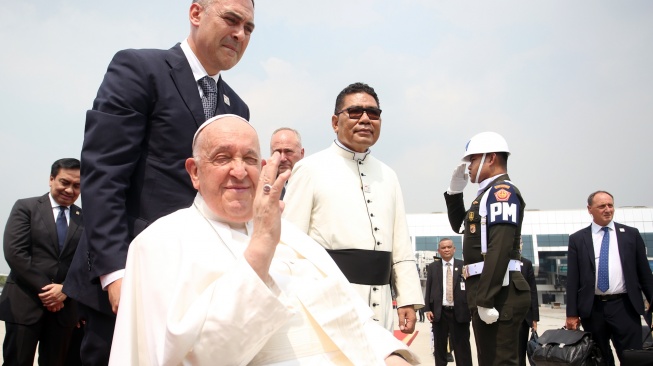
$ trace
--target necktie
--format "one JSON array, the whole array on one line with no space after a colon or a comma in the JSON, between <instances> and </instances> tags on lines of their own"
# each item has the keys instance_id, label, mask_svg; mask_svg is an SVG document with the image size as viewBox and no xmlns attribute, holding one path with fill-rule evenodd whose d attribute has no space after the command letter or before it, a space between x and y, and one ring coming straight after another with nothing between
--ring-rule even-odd
<instances>
[{"instance_id":1,"label":"necktie","mask_svg":"<svg viewBox=\"0 0 653 366\"><path fill-rule=\"evenodd\" d=\"M217 104L217 85L214 79L208 76L204 76L206 77L201 78L198 82L203 92L202 101L205 117L207 120L211 118L215 115Z\"/></svg>"},{"instance_id":2,"label":"necktie","mask_svg":"<svg viewBox=\"0 0 653 366\"><path fill-rule=\"evenodd\" d=\"M446 284L447 288L446 289L446 299L448 303L453 303L453 278L452 274L451 265L450 263L446 263L447 267Z\"/></svg>"},{"instance_id":3,"label":"necktie","mask_svg":"<svg viewBox=\"0 0 653 366\"><path fill-rule=\"evenodd\" d=\"M609 289L609 267L608 263L609 259L608 257L609 251L609 238L610 236L608 227L603 227L602 229L604 233L601 244L599 262L598 275L597 286L600 291L604 292Z\"/></svg>"},{"instance_id":4,"label":"necktie","mask_svg":"<svg viewBox=\"0 0 653 366\"><path fill-rule=\"evenodd\" d=\"M65 212L67 208L64 206L59 206L60 210L56 220L56 224L60 253L63 249L65 240L67 232L68 227Z\"/></svg>"}]
</instances>

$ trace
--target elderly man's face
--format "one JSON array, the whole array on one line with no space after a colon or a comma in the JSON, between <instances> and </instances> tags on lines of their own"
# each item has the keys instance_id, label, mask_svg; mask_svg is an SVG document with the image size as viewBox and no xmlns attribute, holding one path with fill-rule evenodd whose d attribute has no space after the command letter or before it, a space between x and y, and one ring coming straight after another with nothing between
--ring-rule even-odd
<instances>
[{"instance_id":1,"label":"elderly man's face","mask_svg":"<svg viewBox=\"0 0 653 366\"><path fill-rule=\"evenodd\" d=\"M236 223L249 221L252 216L252 207L261 167L261 161L257 134L249 124L237 118L226 117L210 124L198 135L197 146L199 159L191 158L187 160L186 166L194 186L201 194L211 211L226 221Z\"/></svg>"},{"instance_id":2,"label":"elderly man's face","mask_svg":"<svg viewBox=\"0 0 653 366\"><path fill-rule=\"evenodd\" d=\"M376 143L380 136L381 126L381 118L375 119L371 119L367 113L363 113L359 119L350 118L348 111L343 112L332 116L332 127L337 134L339 141L344 145L350 149L357 152L365 152L368 148ZM373 97L366 93L347 94L343 100L342 109L357 107L369 108L371 107L378 108L378 105Z\"/></svg>"},{"instance_id":3,"label":"elderly man's face","mask_svg":"<svg viewBox=\"0 0 653 366\"><path fill-rule=\"evenodd\" d=\"M438 251L441 257L444 261L448 261L454 256L455 252L455 247L452 240L445 240L441 242L440 241Z\"/></svg>"},{"instance_id":4,"label":"elderly man's face","mask_svg":"<svg viewBox=\"0 0 653 366\"><path fill-rule=\"evenodd\" d=\"M271 154L279 151L281 160L279 166L278 173L282 173L293 168L296 163L304 157L304 150L295 133L289 130L282 130L272 135L270 146Z\"/></svg>"},{"instance_id":5,"label":"elderly man's face","mask_svg":"<svg viewBox=\"0 0 653 366\"><path fill-rule=\"evenodd\" d=\"M189 44L209 75L213 75L221 71L228 70L238 63L247 47L254 28L254 8L251 0L214 0L204 8L197 3L192 3L190 11L190 18L192 30Z\"/></svg>"},{"instance_id":6,"label":"elderly man's face","mask_svg":"<svg viewBox=\"0 0 653 366\"><path fill-rule=\"evenodd\" d=\"M612 221L614 213L614 203L613 198L609 195L605 193L597 193L594 197L590 206L588 206L588 211L593 218L593 220L597 225L602 226L606 226Z\"/></svg>"}]
</instances>

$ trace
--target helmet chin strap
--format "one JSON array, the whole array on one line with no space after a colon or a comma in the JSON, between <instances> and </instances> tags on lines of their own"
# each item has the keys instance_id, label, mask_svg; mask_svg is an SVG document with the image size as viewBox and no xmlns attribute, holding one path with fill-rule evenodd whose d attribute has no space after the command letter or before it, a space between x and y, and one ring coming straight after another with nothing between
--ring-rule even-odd
<instances>
[{"instance_id":1,"label":"helmet chin strap","mask_svg":"<svg viewBox=\"0 0 653 366\"><path fill-rule=\"evenodd\" d=\"M476 176L475 181L476 184L480 184L480 183L479 179L483 164L486 157L486 153L484 153L480 162L480 164L478 168Z\"/></svg>"}]
</instances>

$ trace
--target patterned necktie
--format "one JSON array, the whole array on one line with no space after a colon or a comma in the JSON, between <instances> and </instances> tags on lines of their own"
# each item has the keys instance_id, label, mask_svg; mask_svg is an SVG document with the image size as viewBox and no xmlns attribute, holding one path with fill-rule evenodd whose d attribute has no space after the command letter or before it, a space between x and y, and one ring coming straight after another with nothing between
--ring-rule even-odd
<instances>
[{"instance_id":1,"label":"patterned necktie","mask_svg":"<svg viewBox=\"0 0 653 366\"><path fill-rule=\"evenodd\" d=\"M67 207L63 206L59 206L60 210L56 220L56 224L60 253L63 249L65 240L67 234L68 226L65 214Z\"/></svg>"},{"instance_id":2,"label":"patterned necktie","mask_svg":"<svg viewBox=\"0 0 653 366\"><path fill-rule=\"evenodd\" d=\"M446 299L448 303L452 304L453 302L453 278L452 274L451 265L450 263L446 263L447 267L446 284L447 288L446 289Z\"/></svg>"},{"instance_id":3,"label":"patterned necktie","mask_svg":"<svg viewBox=\"0 0 653 366\"><path fill-rule=\"evenodd\" d=\"M603 227L602 229L604 233L601 244L599 262L598 275L597 286L600 291L603 292L607 291L609 288L609 263L608 265L609 257L608 259L609 251L609 238L610 236L608 227Z\"/></svg>"},{"instance_id":4,"label":"patterned necktie","mask_svg":"<svg viewBox=\"0 0 653 366\"><path fill-rule=\"evenodd\" d=\"M205 117L207 120L211 118L215 115L217 104L217 85L214 79L208 76L204 76L206 77L201 78L198 82L203 92L202 101Z\"/></svg>"}]
</instances>

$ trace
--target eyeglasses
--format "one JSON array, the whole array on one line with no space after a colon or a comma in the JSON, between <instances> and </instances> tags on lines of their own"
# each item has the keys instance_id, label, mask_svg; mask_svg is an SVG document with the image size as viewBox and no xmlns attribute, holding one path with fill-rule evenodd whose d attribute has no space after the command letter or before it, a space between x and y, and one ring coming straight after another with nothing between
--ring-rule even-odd
<instances>
[{"instance_id":1,"label":"eyeglasses","mask_svg":"<svg viewBox=\"0 0 653 366\"><path fill-rule=\"evenodd\" d=\"M372 120L376 120L380 119L380 117L382 110L378 108L374 107L367 107L367 108L355 106L351 107L336 112L336 116L346 111L349 117L349 118L357 120L362 117L363 113L367 113L368 118Z\"/></svg>"}]
</instances>

